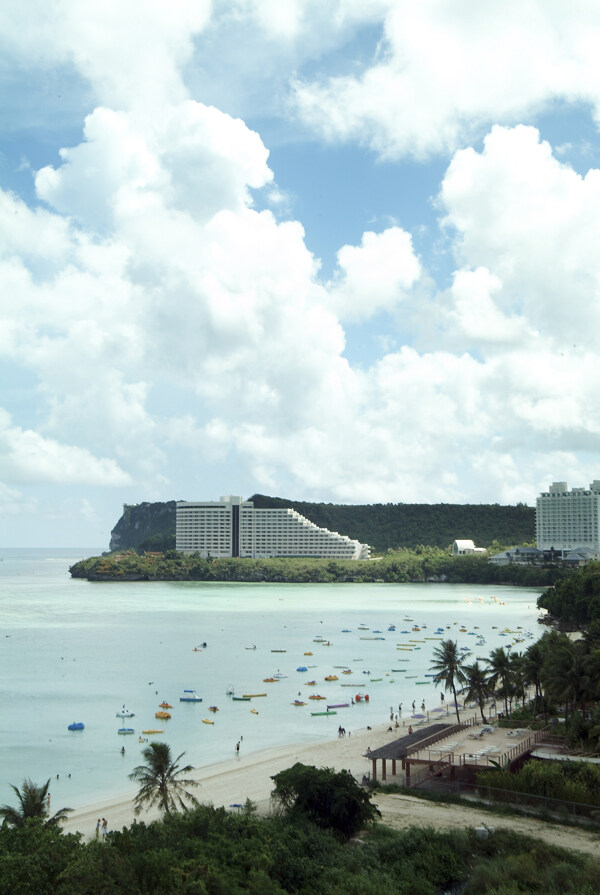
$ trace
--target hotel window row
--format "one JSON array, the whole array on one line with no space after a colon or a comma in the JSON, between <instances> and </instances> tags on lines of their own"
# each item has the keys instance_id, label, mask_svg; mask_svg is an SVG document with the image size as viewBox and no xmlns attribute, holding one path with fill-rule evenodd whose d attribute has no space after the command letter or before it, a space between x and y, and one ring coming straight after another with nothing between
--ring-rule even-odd
<instances>
[{"instance_id":1,"label":"hotel window row","mask_svg":"<svg viewBox=\"0 0 600 895\"><path fill-rule=\"evenodd\" d=\"M176 549L183 552L215 557L237 556L253 558L280 557L321 557L343 559L369 559L370 547L341 534L319 527L292 509L255 509L253 503L234 496L221 497L220 502L178 502L176 513Z\"/></svg>"}]
</instances>

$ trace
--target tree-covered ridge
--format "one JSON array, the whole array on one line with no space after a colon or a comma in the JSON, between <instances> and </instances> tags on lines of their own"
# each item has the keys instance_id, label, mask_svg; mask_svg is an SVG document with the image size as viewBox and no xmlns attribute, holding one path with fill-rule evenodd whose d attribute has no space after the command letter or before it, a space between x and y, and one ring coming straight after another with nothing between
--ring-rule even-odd
<instances>
[{"instance_id":1,"label":"tree-covered ridge","mask_svg":"<svg viewBox=\"0 0 600 895\"><path fill-rule=\"evenodd\" d=\"M131 580L159 580L296 583L363 582L401 583L435 581L462 583L518 584L543 588L553 583L562 575L571 573L556 566L543 568L516 564L501 566L489 563L485 556L452 557L448 552L428 547L420 547L413 551L399 551L369 562L303 558L244 559L236 558L205 559L198 554L187 555L173 550L164 553L137 554L134 550L123 554L92 557L81 561L69 568L72 577L98 581Z\"/></svg>"},{"instance_id":2,"label":"tree-covered ridge","mask_svg":"<svg viewBox=\"0 0 600 895\"><path fill-rule=\"evenodd\" d=\"M257 508L292 508L315 524L368 544L377 552L403 547L410 548L422 545L446 548L456 539L473 539L477 546L490 547L496 543L509 545L531 543L535 536L535 510L522 504L516 506L443 504L396 504L342 505L296 501L256 494L250 498ZM123 514L111 532L110 550L167 550L175 547L175 521L176 501L125 505Z\"/></svg>"},{"instance_id":3,"label":"tree-covered ridge","mask_svg":"<svg viewBox=\"0 0 600 895\"><path fill-rule=\"evenodd\" d=\"M256 494L250 498L258 508L291 507L320 527L324 527L369 544L377 552L403 547L412 548L419 545L446 547L456 539L472 539L478 546L489 547L494 541L504 544L521 544L531 542L535 537L535 510L522 504L516 506L443 504L392 504L342 505L293 501Z\"/></svg>"}]
</instances>

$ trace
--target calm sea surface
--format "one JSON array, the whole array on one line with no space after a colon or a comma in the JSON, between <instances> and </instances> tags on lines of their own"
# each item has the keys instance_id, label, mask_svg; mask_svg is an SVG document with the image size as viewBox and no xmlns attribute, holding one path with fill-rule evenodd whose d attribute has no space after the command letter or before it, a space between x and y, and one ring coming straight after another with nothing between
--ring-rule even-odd
<instances>
[{"instance_id":1,"label":"calm sea surface","mask_svg":"<svg viewBox=\"0 0 600 895\"><path fill-rule=\"evenodd\" d=\"M1 674L3 721L0 737L0 803L15 803L9 783L20 785L26 776L41 784L52 777L52 807L73 806L131 791L127 775L141 759L141 729L161 728L175 755L185 750L186 760L197 767L232 757L239 737L245 754L267 746L334 737L340 724L349 731L388 720L391 706L408 714L413 700L429 709L439 706L439 691L427 676L436 639L438 626L475 656L487 656L492 648L512 642L515 636L502 630L522 631L525 640L512 648L521 650L541 635L534 589L469 585L319 584L93 583L69 578L68 566L100 549L83 550L0 550ZM351 702L350 696L367 693L371 699L342 709L334 716L310 716L327 704ZM225 693L231 683L236 693L268 693L250 702L234 702ZM136 734L118 735L123 720L115 714L125 704L136 716L124 722ZM172 704L172 720L159 722L153 717L163 699ZM204 699L200 705L179 703L184 689L194 689ZM70 722L84 721L85 730L72 733L66 728ZM396 644L417 640L412 651L398 650ZM287 675L276 683L264 683L264 679L277 673ZM299 693L308 704L303 708L291 705ZM328 697L320 703L306 699L312 692ZM330 673L338 674L338 682L323 681ZM485 636L485 646L477 646L477 633ZM341 666L352 669L352 675L343 675ZM193 650L206 641L207 649Z\"/></svg>"}]
</instances>

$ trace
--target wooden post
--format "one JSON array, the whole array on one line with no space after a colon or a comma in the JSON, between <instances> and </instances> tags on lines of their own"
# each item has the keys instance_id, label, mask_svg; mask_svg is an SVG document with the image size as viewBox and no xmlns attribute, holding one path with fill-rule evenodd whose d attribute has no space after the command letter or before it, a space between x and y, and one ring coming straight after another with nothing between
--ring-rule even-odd
<instances>
[{"instance_id":1,"label":"wooden post","mask_svg":"<svg viewBox=\"0 0 600 895\"><path fill-rule=\"evenodd\" d=\"M396 774L396 760L394 759L392 759L392 774L395 778Z\"/></svg>"},{"instance_id":2,"label":"wooden post","mask_svg":"<svg viewBox=\"0 0 600 895\"><path fill-rule=\"evenodd\" d=\"M372 777L373 781L376 781L377 777L377 773L376 769L377 765L376 764L376 759L372 759Z\"/></svg>"},{"instance_id":3,"label":"wooden post","mask_svg":"<svg viewBox=\"0 0 600 895\"><path fill-rule=\"evenodd\" d=\"M382 781L384 781L387 779L386 774L386 760L384 757L382 760Z\"/></svg>"}]
</instances>

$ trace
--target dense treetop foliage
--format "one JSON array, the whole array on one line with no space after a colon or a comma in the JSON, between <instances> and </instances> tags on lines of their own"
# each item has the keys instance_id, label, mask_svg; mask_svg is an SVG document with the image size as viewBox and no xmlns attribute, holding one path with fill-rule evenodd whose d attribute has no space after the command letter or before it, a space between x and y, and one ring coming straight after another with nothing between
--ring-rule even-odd
<instances>
[{"instance_id":1,"label":"dense treetop foliage","mask_svg":"<svg viewBox=\"0 0 600 895\"><path fill-rule=\"evenodd\" d=\"M260 820L248 812L235 814L205 805L191 811L174 814L150 825L138 823L106 837L107 842L82 842L79 836L61 834L57 827L45 827L37 820L28 821L22 830L0 827L0 895L179 895L282 895L286 893L309 893L313 895L437 895L445 891L459 891L467 895L508 895L524 891L555 895L595 895L600 889L600 868L596 861L503 830L481 840L473 830L440 832L419 828L398 832L377 824L361 834L362 844L349 843L303 817L277 816Z\"/></svg>"},{"instance_id":2,"label":"dense treetop foliage","mask_svg":"<svg viewBox=\"0 0 600 895\"><path fill-rule=\"evenodd\" d=\"M446 548L456 539L473 539L477 546L490 547L495 542L512 545L532 542L535 536L535 510L523 504L516 505L402 504L342 505L296 501L256 494L250 498L257 508L292 508L317 525L369 544L376 553L401 547L411 548L422 545ZM125 505L121 517L111 532L110 551L131 549L146 550L167 550L175 547L175 523L176 501Z\"/></svg>"},{"instance_id":3,"label":"dense treetop foliage","mask_svg":"<svg viewBox=\"0 0 600 895\"><path fill-rule=\"evenodd\" d=\"M595 620L600 618L600 562L592 562L568 577L562 578L546 591L538 600L538 607L546 609L552 617L556 619L564 626L573 628L586 627Z\"/></svg>"},{"instance_id":4,"label":"dense treetop foliage","mask_svg":"<svg viewBox=\"0 0 600 895\"><path fill-rule=\"evenodd\" d=\"M274 782L273 798L292 816L306 819L322 828L332 830L343 838L351 838L381 813L371 804L369 793L357 783L352 775L344 770L338 772L329 768L317 768L297 763L295 765L278 773L272 778Z\"/></svg>"}]
</instances>

